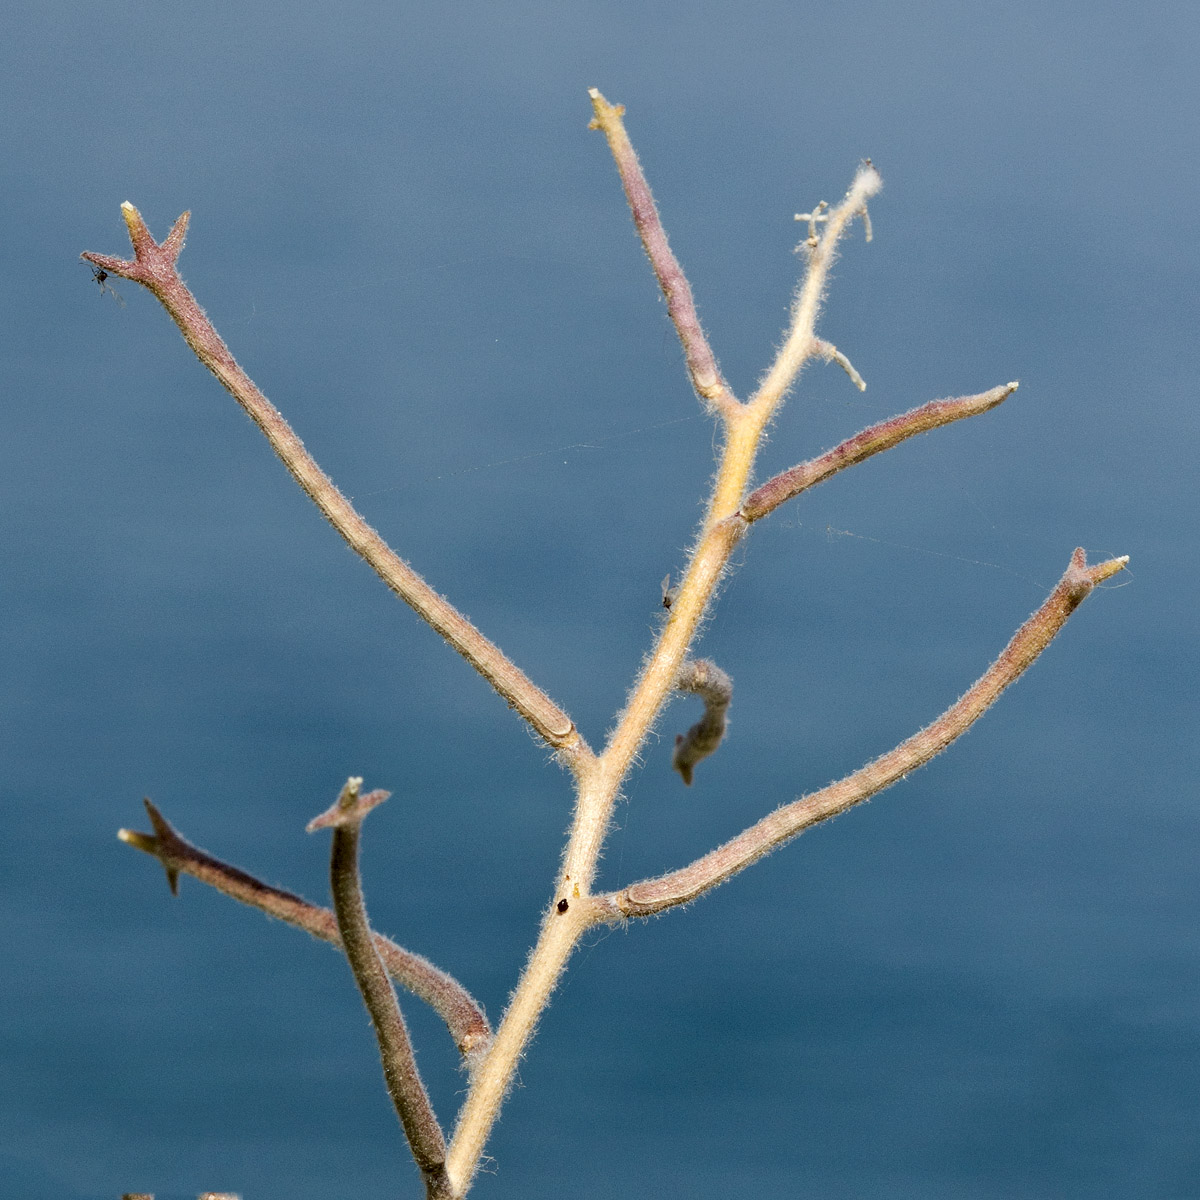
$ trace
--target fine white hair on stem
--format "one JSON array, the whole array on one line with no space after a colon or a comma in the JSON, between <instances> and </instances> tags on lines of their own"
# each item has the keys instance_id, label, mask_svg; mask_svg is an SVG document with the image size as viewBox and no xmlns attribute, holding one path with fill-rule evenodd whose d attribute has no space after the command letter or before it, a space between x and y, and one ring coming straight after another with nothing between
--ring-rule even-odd
<instances>
[{"instance_id":1,"label":"fine white hair on stem","mask_svg":"<svg viewBox=\"0 0 1200 1200\"><path fill-rule=\"evenodd\" d=\"M829 270L836 256L838 242L856 215L867 219L867 201L878 193L883 180L870 160L863 160L842 200L831 207L824 201L810 213L797 216L809 221L809 237L804 246L807 252L807 267L794 299L789 326L774 362L764 375L755 394L747 404L763 427L791 388L804 362L823 345L815 335L815 326Z\"/></svg>"},{"instance_id":2,"label":"fine white hair on stem","mask_svg":"<svg viewBox=\"0 0 1200 1200\"><path fill-rule=\"evenodd\" d=\"M950 745L1034 661L1087 594L1126 565L1123 557L1091 566L1077 549L1061 582L971 689L925 729L833 785L780 807L686 867L614 892L597 894L593 887L615 806L671 694L679 688L700 694L705 716L677 741L673 763L688 784L696 764L718 748L733 691L729 675L694 652L732 555L758 520L825 479L916 436L997 407L1016 389L1016 382L952 400L935 400L876 424L751 488L766 429L807 360L816 356L840 365L858 388L866 386L846 355L816 334L816 323L840 240L857 217L872 240L868 204L883 184L870 159L861 163L843 199L796 216L807 223L803 272L778 351L751 399L740 401L725 381L701 324L689 281L670 247L652 193L624 127L624 109L591 88L592 126L605 134L640 238L683 348L689 380L721 430L718 461L702 520L678 582L662 581L663 619L601 753L589 748L568 714L382 540L324 473L282 416L244 372L177 272L189 214L158 244L131 203L121 206L135 255L131 260L87 253L101 283L111 274L143 285L161 302L194 352L256 422L288 470L337 531L394 591L478 671L572 773L575 798L570 830L535 943L494 1036L479 1005L456 979L370 930L358 870L359 827L386 792L361 793L361 779L352 776L332 807L312 824L333 829L330 869L334 913L273 888L187 844L148 803L153 834L121 831L122 840L160 859L173 889L181 872L343 948L375 1027L389 1093L425 1181L427 1200L462 1200L486 1156L486 1143L535 1029L579 939L592 927L687 904L810 826L876 794ZM419 1075L389 974L436 1009L474 1069L448 1147Z\"/></svg>"}]
</instances>

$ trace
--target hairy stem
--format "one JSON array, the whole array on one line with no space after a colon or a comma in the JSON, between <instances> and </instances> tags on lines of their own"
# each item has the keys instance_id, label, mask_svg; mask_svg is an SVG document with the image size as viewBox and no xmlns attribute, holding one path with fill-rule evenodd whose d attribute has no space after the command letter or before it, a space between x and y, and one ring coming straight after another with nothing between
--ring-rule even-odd
<instances>
[{"instance_id":1,"label":"hairy stem","mask_svg":"<svg viewBox=\"0 0 1200 1200\"><path fill-rule=\"evenodd\" d=\"M342 944L334 913L289 892L269 886L245 872L211 856L184 840L147 798L144 802L154 830L152 835L124 829L117 834L122 841L157 858L164 867L173 894L178 894L178 874L185 873L237 900L340 948ZM482 1008L459 982L421 956L399 946L382 935L374 933L375 945L391 977L433 1008L445 1022L460 1052L473 1062L491 1041L491 1030Z\"/></svg>"},{"instance_id":2,"label":"hairy stem","mask_svg":"<svg viewBox=\"0 0 1200 1200\"><path fill-rule=\"evenodd\" d=\"M394 993L384 971L388 944L369 932L357 873L358 825L380 793L361 798L352 779L332 809L312 824L335 827L332 872L338 940L342 941L375 1026L390 1091L431 1196L459 1199L468 1191L522 1053L581 934L596 924L660 911L698 896L805 828L874 794L937 753L965 730L1033 661L1093 586L1125 565L1122 558L1089 568L1078 550L1063 580L980 681L932 725L850 777L782 808L687 868L607 895L592 894L597 866L621 787L673 689L692 687L706 697L706 717L680 742L675 762L683 777L719 740L729 696L728 676L699 678L688 656L735 548L751 525L783 502L837 472L916 434L1000 404L1016 385L953 401L938 401L865 430L834 449L773 478L747 496L764 433L803 366L812 356L838 363L860 389L865 384L845 354L815 334L819 308L841 237L859 215L871 240L867 203L882 183L867 159L843 199L798 216L809 223L803 249L807 263L780 349L749 402L740 404L724 381L698 318L690 286L666 239L653 198L624 127L623 111L592 88L593 126L606 134L641 238L682 344L692 385L722 419L724 443L703 521L679 587L665 591L666 618L602 754L594 755L563 711L384 544L316 465L281 416L241 370L179 277L175 265L188 223L186 213L159 247L134 207L122 206L136 256L132 262L86 253L96 268L142 283L158 297L193 349L260 426L297 481L344 537L393 589L478 669L574 771L577 800L555 892L543 916L539 937L495 1036L480 1055L448 1150L418 1076ZM171 880L183 870L324 937L312 906L171 842L151 810L156 836L121 833L126 840L161 858Z\"/></svg>"},{"instance_id":3,"label":"hairy stem","mask_svg":"<svg viewBox=\"0 0 1200 1200\"><path fill-rule=\"evenodd\" d=\"M844 231L856 216L866 217L868 199L877 194L883 181L868 159L863 163L843 200L819 216L825 227L818 237L816 230L816 217L811 223L809 240L804 244L809 256L807 270L793 306L791 324L780 351L749 403L765 424L782 401L807 358L813 354L824 352L825 343L819 343L814 331L820 303L830 268L836 256L837 245Z\"/></svg>"},{"instance_id":4,"label":"hairy stem","mask_svg":"<svg viewBox=\"0 0 1200 1200\"><path fill-rule=\"evenodd\" d=\"M956 421L988 411L1003 402L1019 386L1016 381L987 392L951 400L937 400L869 427L816 458L800 464L777 475L756 489L747 497L740 510L742 516L750 523L761 519L785 501L822 482L843 469L857 464L912 437Z\"/></svg>"},{"instance_id":5,"label":"hairy stem","mask_svg":"<svg viewBox=\"0 0 1200 1200\"><path fill-rule=\"evenodd\" d=\"M837 242L853 217L865 213L866 200L880 187L879 175L865 163L843 201L830 213L811 253L782 350L751 403L719 405L725 428L725 439L702 530L657 640L605 750L579 778L575 814L556 891L558 897L577 896L563 913L552 907L491 1046L476 1070L449 1150L447 1168L456 1194L466 1192L519 1060L580 933L601 916L590 890L620 787L672 689L734 549L749 526L739 511L765 428L805 359L818 350L814 330L819 300ZM607 135L624 182L644 182L631 147L626 155L621 106L610 106L597 92L592 98L597 121ZM644 197L629 192L635 220L661 284L663 272L682 271L664 243L653 239L658 220L646 187ZM686 352L701 345L689 327L679 330ZM680 313L691 312L690 288Z\"/></svg>"},{"instance_id":6,"label":"hairy stem","mask_svg":"<svg viewBox=\"0 0 1200 1200\"><path fill-rule=\"evenodd\" d=\"M308 831L331 827L333 834L331 861L331 885L341 941L375 1030L387 1087L414 1158L425 1179L427 1196L439 1200L452 1196L446 1173L444 1138L421 1079L397 999L374 943L367 917L358 866L361 823L370 810L389 797L384 790L361 794L361 778L350 778L331 808L308 824Z\"/></svg>"},{"instance_id":7,"label":"hairy stem","mask_svg":"<svg viewBox=\"0 0 1200 1200\"><path fill-rule=\"evenodd\" d=\"M736 837L686 867L656 879L642 881L609 896L597 897L597 910L607 909L610 919L645 916L691 901L811 826L840 813L883 790L934 757L965 732L1036 659L1096 585L1122 569L1129 560L1125 556L1088 567L1083 549L1076 549L1065 574L1044 603L1021 627L993 665L959 701L923 730L853 774L817 792L778 809Z\"/></svg>"},{"instance_id":8,"label":"hairy stem","mask_svg":"<svg viewBox=\"0 0 1200 1200\"><path fill-rule=\"evenodd\" d=\"M510 1087L517 1064L552 993L580 934L597 921L589 898L575 900L563 894L544 917L539 937L487 1054L472 1075L471 1086L461 1110L447 1156L447 1170L454 1195L461 1196L468 1190L484 1151L486 1141ZM574 893L574 886L566 879L560 882L560 891ZM561 910L562 899L567 899L567 907Z\"/></svg>"},{"instance_id":9,"label":"hairy stem","mask_svg":"<svg viewBox=\"0 0 1200 1200\"><path fill-rule=\"evenodd\" d=\"M671 250L650 189L623 125L624 105L610 105L596 88L588 90L595 115L589 127L604 131L631 209L635 225L666 301L669 315L676 329L684 351L690 377L696 392L718 411L727 412L739 404L722 376L699 320L689 282Z\"/></svg>"},{"instance_id":10,"label":"hairy stem","mask_svg":"<svg viewBox=\"0 0 1200 1200\"><path fill-rule=\"evenodd\" d=\"M373 568L383 581L481 673L514 709L576 770L585 768L592 755L569 717L492 643L385 543L323 472L279 412L240 367L178 274L176 262L183 245L190 214L182 214L161 246L154 241L137 209L127 202L121 206L135 252L133 262L86 252L83 259L109 272L142 284L156 296L183 334L190 347L257 424L291 474L343 538Z\"/></svg>"}]
</instances>

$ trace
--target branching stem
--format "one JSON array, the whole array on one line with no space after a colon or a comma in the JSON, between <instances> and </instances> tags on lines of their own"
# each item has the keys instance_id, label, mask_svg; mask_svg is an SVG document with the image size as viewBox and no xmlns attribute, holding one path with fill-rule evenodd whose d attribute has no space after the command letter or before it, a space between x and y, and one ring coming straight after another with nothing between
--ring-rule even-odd
<instances>
[{"instance_id":1,"label":"branching stem","mask_svg":"<svg viewBox=\"0 0 1200 1200\"><path fill-rule=\"evenodd\" d=\"M816 458L784 471L759 487L747 497L740 510L744 519L752 523L767 515L781 504L820 483L847 467L857 464L912 437L961 419L983 413L1000 404L1018 388L1018 382L1011 382L987 392L951 400L935 400L908 412L873 425Z\"/></svg>"},{"instance_id":2,"label":"branching stem","mask_svg":"<svg viewBox=\"0 0 1200 1200\"><path fill-rule=\"evenodd\" d=\"M575 815L555 895L578 895L564 914L552 906L543 920L542 932L489 1050L476 1071L449 1150L447 1167L456 1195L468 1188L521 1054L582 930L604 917L604 907L589 893L620 788L670 692L675 688L681 668L733 551L749 526L739 511L765 428L806 358L818 350L814 329L821 294L838 239L880 185L879 175L865 163L843 201L829 211L792 311L792 320L780 353L756 395L748 404L718 404L725 425L725 439L702 530L654 647L603 754L579 782ZM680 269L663 242L659 248L647 232L660 227L649 191L630 193L630 180L645 182L624 132L621 106L612 106L594 89L591 96L597 124L605 131L627 189L637 228L665 293L664 274ZM700 325L675 320L693 371L693 359L702 360ZM682 312L692 311L690 288Z\"/></svg>"},{"instance_id":3,"label":"branching stem","mask_svg":"<svg viewBox=\"0 0 1200 1200\"><path fill-rule=\"evenodd\" d=\"M813 354L839 366L844 370L850 380L859 391L866 391L866 384L861 375L845 355L833 344L820 339L813 339Z\"/></svg>"},{"instance_id":4,"label":"branching stem","mask_svg":"<svg viewBox=\"0 0 1200 1200\"><path fill-rule=\"evenodd\" d=\"M279 412L241 368L177 272L176 262L182 249L190 215L184 212L161 245L155 242L137 209L127 202L121 206L135 253L133 262L87 252L81 257L103 270L141 284L156 296L183 334L190 347L257 424L291 474L343 538L374 569L384 582L477 669L574 770L584 769L593 756L569 717L463 615L438 593L385 543L326 475Z\"/></svg>"},{"instance_id":5,"label":"branching stem","mask_svg":"<svg viewBox=\"0 0 1200 1200\"><path fill-rule=\"evenodd\" d=\"M1083 549L1076 550L1063 577L1044 603L1017 632L997 660L960 700L923 730L853 774L817 792L778 809L735 838L686 867L656 879L639 882L607 897L596 897L597 905L608 910L611 919L646 916L695 899L806 829L872 797L930 760L965 732L1036 659L1096 585L1122 569L1129 560L1125 556L1088 567Z\"/></svg>"},{"instance_id":6,"label":"branching stem","mask_svg":"<svg viewBox=\"0 0 1200 1200\"><path fill-rule=\"evenodd\" d=\"M186 874L239 901L340 948L341 942L334 913L294 894L263 883L255 877L208 854L186 841L148 799L144 801L154 831L153 835L125 829L118 832L120 840L157 858L163 864L172 893L177 895L179 874ZM460 1052L472 1063L491 1040L491 1030L483 1009L458 981L420 955L407 950L382 935L374 933L375 945L389 973L395 981L432 1007L445 1022Z\"/></svg>"},{"instance_id":7,"label":"branching stem","mask_svg":"<svg viewBox=\"0 0 1200 1200\"><path fill-rule=\"evenodd\" d=\"M592 894L597 865L620 790L672 690L692 684L690 651L735 548L751 526L787 500L843 469L925 431L993 408L1015 390L1015 383L978 395L932 403L869 427L832 450L772 478L748 494L762 437L804 365L812 356L838 363L860 389L865 384L845 354L815 334L819 307L841 237L858 216L871 240L867 204L882 184L869 159L862 164L843 200L798 216L809 225L801 250L808 261L779 351L753 396L743 405L726 384L700 324L690 286L666 239L651 193L623 125L623 110L592 88L593 126L606 134L641 238L682 345L693 386L722 420L723 442L706 512L680 584L669 592L669 610L602 755L594 755L563 711L385 545L317 466L285 421L238 366L176 272L187 223L186 213L159 247L132 205L122 206L136 255L132 262L89 253L83 257L103 271L142 283L159 298L194 350L259 425L293 475L339 532L391 587L463 655L575 771L577 803L555 890L543 916L540 934L497 1032L478 1061L448 1150L420 1082L394 995L380 959L385 943L370 933L357 879L357 836L362 817L377 794L362 798L353 779L332 809L315 823L335 826L332 872L340 936L375 1024L390 1091L431 1195L459 1200L468 1191L521 1056L581 933L595 925L660 912L702 894L806 828L875 794L932 757L956 738L1031 664L1095 585L1125 566L1122 557L1089 568L1081 549L1044 605L1022 626L995 664L955 705L925 729L851 776L775 811L729 842L680 870L603 896ZM275 892L195 851L172 844L156 819L156 836L122 833L126 840L160 857L169 872L186 871L317 934L322 921L297 897ZM729 693L727 686L705 696L711 710L679 767L684 774L715 745Z\"/></svg>"},{"instance_id":8,"label":"branching stem","mask_svg":"<svg viewBox=\"0 0 1200 1200\"><path fill-rule=\"evenodd\" d=\"M749 404L764 425L783 400L807 358L824 350L824 343L818 344L815 334L815 325L829 270L836 256L838 242L851 221L857 216L866 217L868 200L879 192L883 181L868 159L860 167L845 198L823 213L823 230L818 238L814 229L805 245L808 252L808 268L793 306L791 325L779 353Z\"/></svg>"}]
</instances>

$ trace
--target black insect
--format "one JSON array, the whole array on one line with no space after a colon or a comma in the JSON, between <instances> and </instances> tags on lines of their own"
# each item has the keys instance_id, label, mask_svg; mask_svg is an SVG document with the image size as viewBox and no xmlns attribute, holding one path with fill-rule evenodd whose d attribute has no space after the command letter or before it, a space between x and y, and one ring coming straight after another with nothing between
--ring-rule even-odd
<instances>
[{"instance_id":1,"label":"black insect","mask_svg":"<svg viewBox=\"0 0 1200 1200\"><path fill-rule=\"evenodd\" d=\"M93 278L97 283L100 289L102 295L107 292L112 296L121 307L125 306L124 300L113 286L108 282L109 276L108 272L102 268L92 266L91 269Z\"/></svg>"},{"instance_id":2,"label":"black insect","mask_svg":"<svg viewBox=\"0 0 1200 1200\"><path fill-rule=\"evenodd\" d=\"M679 586L671 587L671 576L669 572L664 578L661 585L662 593L662 607L667 610L670 610L679 592Z\"/></svg>"},{"instance_id":3,"label":"black insect","mask_svg":"<svg viewBox=\"0 0 1200 1200\"><path fill-rule=\"evenodd\" d=\"M557 912L560 914L567 912L569 907L568 899L564 898L559 900L556 906Z\"/></svg>"}]
</instances>

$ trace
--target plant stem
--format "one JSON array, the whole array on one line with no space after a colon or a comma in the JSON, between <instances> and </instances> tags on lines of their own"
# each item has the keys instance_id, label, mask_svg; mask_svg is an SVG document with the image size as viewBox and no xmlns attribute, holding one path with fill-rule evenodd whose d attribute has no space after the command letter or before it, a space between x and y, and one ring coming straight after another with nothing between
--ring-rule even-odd
<instances>
[{"instance_id":1,"label":"plant stem","mask_svg":"<svg viewBox=\"0 0 1200 1200\"><path fill-rule=\"evenodd\" d=\"M849 360L838 348L831 343L814 337L813 344L813 354L839 366L844 370L850 380L859 391L866 391L866 384L862 377Z\"/></svg>"},{"instance_id":2,"label":"plant stem","mask_svg":"<svg viewBox=\"0 0 1200 1200\"><path fill-rule=\"evenodd\" d=\"M831 207L823 201L808 214L807 263L780 349L751 400L740 404L722 377L698 317L690 286L666 239L651 193L623 125L624 109L591 89L594 122L608 140L642 241L683 347L692 384L722 420L724 438L705 516L678 589L671 589L669 612L602 754L594 755L565 713L381 540L318 467L289 426L238 366L175 270L188 220L186 212L159 247L132 205L122 206L136 255L132 263L89 253L82 257L102 269L143 284L159 298L195 352L259 425L289 470L339 532L393 589L469 661L575 772L576 806L560 872L535 945L494 1038L480 1056L448 1150L420 1080L398 1004L383 967L387 944L369 931L358 874L358 835L362 817L384 794L359 795L360 780L351 780L333 807L310 825L335 828L331 870L339 935L373 1021L391 1095L432 1197L460 1200L468 1191L522 1053L581 933L596 924L659 912L700 895L808 826L858 803L928 760L956 738L1029 666L1091 589L1124 566L1125 558L1088 567L1081 549L1044 605L1023 625L993 667L946 713L900 746L840 782L777 810L732 840L679 871L604 896L592 894L597 865L621 788L672 690L697 682L688 672L690 650L735 548L752 524L801 491L920 432L984 411L1009 396L1016 384L958 400L938 401L870 427L825 454L781 473L746 496L764 434L806 361L815 356L840 364L860 389L864 382L844 353L816 336L816 319L840 239L855 217L862 216L870 240L867 204L882 182L867 159L842 201ZM121 833L125 840L161 858L171 880L182 870L322 936L319 911L183 844L149 806L157 835ZM729 692L718 688L694 744L677 764L683 774L716 743Z\"/></svg>"},{"instance_id":3,"label":"plant stem","mask_svg":"<svg viewBox=\"0 0 1200 1200\"><path fill-rule=\"evenodd\" d=\"M156 244L137 209L127 202L121 206L135 252L133 262L86 252L83 259L111 273L141 284L155 295L182 332L190 347L261 429L290 473L350 546L375 570L382 580L481 673L501 695L574 770L582 769L593 755L567 715L468 620L393 551L352 506L315 461L283 417L243 371L178 274L175 261L181 253L190 213L183 213L162 245Z\"/></svg>"},{"instance_id":4,"label":"plant stem","mask_svg":"<svg viewBox=\"0 0 1200 1200\"><path fill-rule=\"evenodd\" d=\"M819 238L813 233L806 244L809 251L808 267L794 304L790 329L776 358L748 405L759 412L764 424L785 397L806 359L825 347L815 338L815 324L828 273L836 256L837 245L844 231L856 215L866 217L868 199L877 194L882 185L881 177L868 160L861 165L845 197L823 216L824 229Z\"/></svg>"},{"instance_id":5,"label":"plant stem","mask_svg":"<svg viewBox=\"0 0 1200 1200\"><path fill-rule=\"evenodd\" d=\"M690 378L697 393L715 410L726 413L740 405L722 376L715 357L701 326L688 280L671 249L651 192L621 119L625 111L623 105L611 106L596 88L589 90L595 116L589 127L604 132L623 184L637 230L666 301L669 315L676 329L684 351Z\"/></svg>"},{"instance_id":6,"label":"plant stem","mask_svg":"<svg viewBox=\"0 0 1200 1200\"><path fill-rule=\"evenodd\" d=\"M173 894L177 894L179 873L185 873L235 899L338 947L342 945L335 914L294 894L263 883L255 877L204 852L183 839L148 799L144 800L154 831L153 835L124 829L117 831L120 840L159 859L164 868ZM472 1063L491 1040L491 1029L481 1006L459 982L420 955L403 948L379 933L374 933L375 944L388 972L397 982L433 1008L445 1022L460 1052Z\"/></svg>"},{"instance_id":7,"label":"plant stem","mask_svg":"<svg viewBox=\"0 0 1200 1200\"><path fill-rule=\"evenodd\" d=\"M575 900L565 896L569 907L560 914L557 902L544 917L538 940L530 955L520 981L489 1048L474 1073L447 1155L446 1166L453 1195L462 1196L469 1189L490 1133L512 1081L514 1071L581 932L597 922L591 903L585 898ZM567 884L559 890L574 892L573 885Z\"/></svg>"},{"instance_id":8,"label":"plant stem","mask_svg":"<svg viewBox=\"0 0 1200 1200\"><path fill-rule=\"evenodd\" d=\"M307 829L332 828L331 881L335 910L343 946L376 1033L387 1087L414 1158L423 1175L429 1200L442 1200L452 1195L446 1174L444 1138L417 1069L407 1029L393 989L374 944L363 899L358 864L361 823L370 810L389 796L383 791L360 794L361 778L351 778L331 808L311 822Z\"/></svg>"},{"instance_id":9,"label":"plant stem","mask_svg":"<svg viewBox=\"0 0 1200 1200\"><path fill-rule=\"evenodd\" d=\"M749 523L759 520L787 500L822 482L838 472L917 435L970 416L981 414L1002 403L1020 385L1013 382L984 393L951 400L936 400L903 414L872 425L823 454L780 473L753 491L741 506L741 514Z\"/></svg>"},{"instance_id":10,"label":"plant stem","mask_svg":"<svg viewBox=\"0 0 1200 1200\"><path fill-rule=\"evenodd\" d=\"M829 213L822 236L812 251L783 348L751 403L719 405L725 428L725 439L702 530L656 643L603 754L578 775L575 815L556 892L570 903L566 913L552 907L543 920L541 933L490 1047L477 1068L448 1153L447 1168L456 1196L467 1191L519 1060L580 933L603 916L590 890L620 787L671 690L732 553L748 526L739 510L765 428L806 358L818 350L814 333L819 300L837 240L881 184L870 164L860 169L845 199ZM621 106L611 106L595 91L592 103L628 187L632 149L624 156ZM630 200L637 226L658 276L679 267L663 243L658 247L644 232L658 220L646 187L649 209ZM686 352L699 346L700 330L677 322Z\"/></svg>"},{"instance_id":11,"label":"plant stem","mask_svg":"<svg viewBox=\"0 0 1200 1200\"><path fill-rule=\"evenodd\" d=\"M695 899L806 829L873 796L929 761L965 732L1036 659L1095 586L1124 568L1128 557L1117 558L1089 567L1082 549L1075 550L1067 570L1042 606L1022 625L991 668L949 709L923 730L853 774L817 792L778 809L736 837L686 867L656 879L642 881L609 896L596 898L598 907L607 908L611 919L646 916Z\"/></svg>"}]
</instances>

